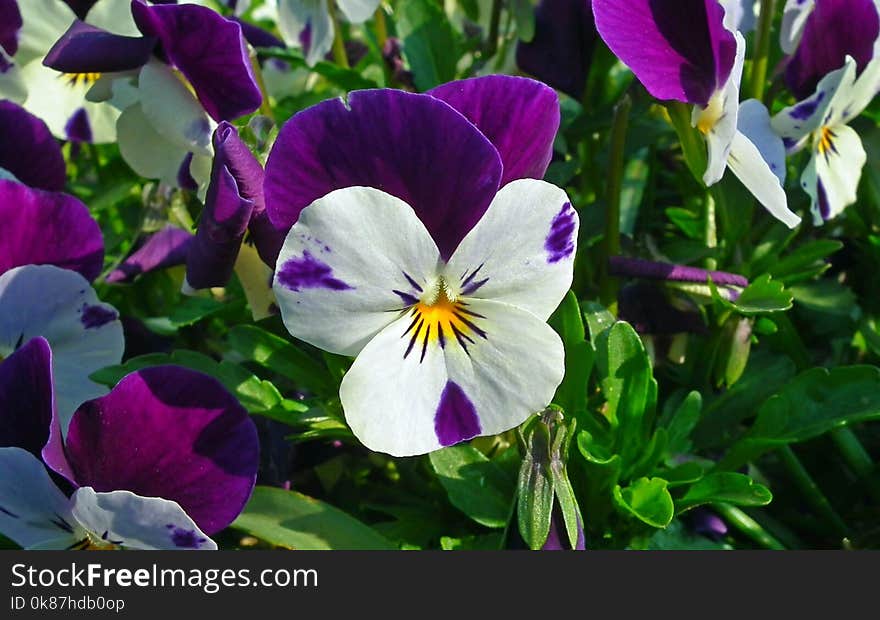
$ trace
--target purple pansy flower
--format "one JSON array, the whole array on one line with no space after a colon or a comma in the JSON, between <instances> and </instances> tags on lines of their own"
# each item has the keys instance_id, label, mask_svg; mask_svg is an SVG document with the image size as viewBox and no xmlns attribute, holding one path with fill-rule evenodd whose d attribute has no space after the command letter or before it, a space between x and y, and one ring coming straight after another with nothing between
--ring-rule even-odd
<instances>
[{"instance_id":1,"label":"purple pansy flower","mask_svg":"<svg viewBox=\"0 0 880 620\"><path fill-rule=\"evenodd\" d=\"M877 0L788 0L782 35L783 46L791 55L785 68L785 82L798 100L806 99L814 93L819 83L826 75L844 66L848 55L856 61L857 73L861 73L875 57L880 33L880 17Z\"/></svg>"},{"instance_id":2,"label":"purple pansy flower","mask_svg":"<svg viewBox=\"0 0 880 620\"><path fill-rule=\"evenodd\" d=\"M11 101L0 101L0 178L12 178L32 187L52 191L62 191L66 181L66 164L59 146L43 121Z\"/></svg>"},{"instance_id":3,"label":"purple pansy flower","mask_svg":"<svg viewBox=\"0 0 880 620\"><path fill-rule=\"evenodd\" d=\"M769 114L763 104L755 100L739 103L739 93L745 55L745 39L735 28L732 15L727 15L718 0L593 0L593 8L598 31L610 48L634 73L651 94L661 100L672 100L694 104L693 123L706 138L708 149L708 165L703 178L707 187L717 183L728 167L772 215L790 227L796 226L801 219L789 210L783 185L785 170L783 144L770 128Z\"/></svg>"},{"instance_id":4,"label":"purple pansy flower","mask_svg":"<svg viewBox=\"0 0 880 620\"><path fill-rule=\"evenodd\" d=\"M529 79L493 76L446 85L425 96L390 90L354 91L346 102L330 100L295 115L282 129L267 162L266 197L269 216L278 227L291 227L278 260L274 288L285 324L293 335L328 351L358 357L342 382L340 395L346 418L357 437L371 449L399 456L421 454L477 436L499 433L516 426L549 402L563 375L563 353L559 338L545 323L570 286L579 218L562 190L539 180L546 168L560 112L554 91Z\"/></svg>"},{"instance_id":5,"label":"purple pansy flower","mask_svg":"<svg viewBox=\"0 0 880 620\"><path fill-rule=\"evenodd\" d=\"M217 549L209 536L225 528L241 511L254 488L259 452L255 426L239 403L214 378L179 367L163 365L127 375L107 396L84 403L72 418L66 440L62 440L52 398L51 348L41 337L27 343L0 366L0 395L20 391L29 397L4 401L0 456L0 532L25 547L65 549ZM41 461L34 455L34 447L46 439L41 455L47 466L70 481L76 490L68 499L55 484Z\"/></svg>"},{"instance_id":6,"label":"purple pansy flower","mask_svg":"<svg viewBox=\"0 0 880 620\"><path fill-rule=\"evenodd\" d=\"M156 270L185 264L190 244L194 236L188 231L169 225L147 238L142 245L117 266L106 278L106 282L115 283L130 282L139 275Z\"/></svg>"}]
</instances>

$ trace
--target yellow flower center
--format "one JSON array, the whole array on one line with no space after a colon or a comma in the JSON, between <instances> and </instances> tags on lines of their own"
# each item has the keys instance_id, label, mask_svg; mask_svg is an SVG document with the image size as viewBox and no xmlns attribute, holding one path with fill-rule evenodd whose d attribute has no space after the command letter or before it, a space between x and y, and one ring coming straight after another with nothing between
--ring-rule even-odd
<instances>
[{"instance_id":1,"label":"yellow flower center","mask_svg":"<svg viewBox=\"0 0 880 620\"><path fill-rule=\"evenodd\" d=\"M705 135L709 134L724 115L723 97L723 93L720 91L715 93L706 106L701 112L697 120L697 127L701 133Z\"/></svg>"},{"instance_id":2,"label":"yellow flower center","mask_svg":"<svg viewBox=\"0 0 880 620\"><path fill-rule=\"evenodd\" d=\"M816 134L817 151L821 155L825 156L827 152L836 152L834 141L837 137L831 128L824 126Z\"/></svg>"},{"instance_id":3,"label":"yellow flower center","mask_svg":"<svg viewBox=\"0 0 880 620\"><path fill-rule=\"evenodd\" d=\"M474 336L486 339L486 333L475 322L486 317L468 309L468 304L456 295L441 277L434 288L425 293L409 312L413 319L402 336L410 338L405 354L405 358L416 349L420 349L420 361L424 359L428 345L436 342L445 349L447 342L457 342L467 353L467 345L475 343Z\"/></svg>"},{"instance_id":4,"label":"yellow flower center","mask_svg":"<svg viewBox=\"0 0 880 620\"><path fill-rule=\"evenodd\" d=\"M101 78L102 74L97 72L89 72L85 73L73 73L63 74L67 82L71 87L86 86L91 86Z\"/></svg>"}]
</instances>

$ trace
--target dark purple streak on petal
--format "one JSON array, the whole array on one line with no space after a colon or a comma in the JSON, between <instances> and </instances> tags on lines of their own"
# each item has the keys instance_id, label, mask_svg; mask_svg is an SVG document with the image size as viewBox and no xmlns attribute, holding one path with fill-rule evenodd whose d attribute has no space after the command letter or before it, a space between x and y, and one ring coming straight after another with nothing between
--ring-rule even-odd
<instances>
[{"instance_id":1,"label":"dark purple streak on petal","mask_svg":"<svg viewBox=\"0 0 880 620\"><path fill-rule=\"evenodd\" d=\"M450 446L473 438L481 433L481 425L474 405L461 388L454 382L448 381L441 395L440 401L435 416L435 433L442 446Z\"/></svg>"}]
</instances>

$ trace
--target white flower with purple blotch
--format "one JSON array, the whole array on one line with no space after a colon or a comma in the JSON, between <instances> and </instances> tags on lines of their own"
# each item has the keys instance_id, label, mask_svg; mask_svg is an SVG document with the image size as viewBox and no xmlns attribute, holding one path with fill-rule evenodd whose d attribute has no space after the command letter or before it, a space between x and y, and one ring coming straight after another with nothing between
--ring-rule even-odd
<instances>
[{"instance_id":1,"label":"white flower with purple blotch","mask_svg":"<svg viewBox=\"0 0 880 620\"><path fill-rule=\"evenodd\" d=\"M238 516L253 490L259 459L257 432L245 409L215 379L180 367L162 365L127 375L108 395L82 404L72 418L66 438L62 438L53 395L52 352L47 341L37 337L22 346L0 366L0 532L23 547L45 549L217 549L210 536L226 527ZM48 469L68 480L75 490L68 498L50 477Z\"/></svg>"},{"instance_id":2,"label":"white flower with purple blotch","mask_svg":"<svg viewBox=\"0 0 880 620\"><path fill-rule=\"evenodd\" d=\"M705 136L708 148L708 164L703 179L707 187L718 183L728 167L772 215L789 227L795 227L801 219L789 209L783 185L785 176L785 151L780 139L771 131L768 111L759 101L749 100L740 104L739 95L745 55L745 40L732 23L718 0L594 0L593 7L598 31L610 48L634 73L650 93L658 99L678 101L694 105L692 123Z\"/></svg>"},{"instance_id":3,"label":"white flower with purple blotch","mask_svg":"<svg viewBox=\"0 0 880 620\"><path fill-rule=\"evenodd\" d=\"M100 302L89 282L98 276L103 265L104 247L100 229L83 204L71 196L33 189L12 180L0 180L0 218L5 223L0 229L0 360L32 338L41 336L49 340L55 352L54 360L59 414L65 424L81 402L106 393L106 389L90 380L88 375L104 367L120 363L124 347L122 328L115 308Z\"/></svg>"},{"instance_id":4,"label":"white flower with purple blotch","mask_svg":"<svg viewBox=\"0 0 880 620\"><path fill-rule=\"evenodd\" d=\"M234 119L254 111L260 106L262 99L240 25L208 8L194 4L168 5L148 5L142 0L130 0L131 18L139 36L119 34L79 21L73 23L47 54L45 64L53 69L67 73L108 76L96 83L89 96L106 102L105 107L122 109L117 124L119 148L124 159L140 175L161 180L171 185L193 189L206 187L213 153L211 138L218 121Z\"/></svg>"},{"instance_id":5,"label":"white flower with purple blotch","mask_svg":"<svg viewBox=\"0 0 880 620\"><path fill-rule=\"evenodd\" d=\"M327 0L277 0L277 23L283 38L288 45L301 48L309 66L313 66L331 50L334 38L334 28L333 19L330 13ZM335 0L336 9L351 23L357 24L365 22L373 15L380 5L380 0Z\"/></svg>"},{"instance_id":6,"label":"white flower with purple blotch","mask_svg":"<svg viewBox=\"0 0 880 620\"><path fill-rule=\"evenodd\" d=\"M814 220L817 225L830 220L856 201L859 182L867 156L859 136L847 123L859 115L870 104L880 87L880 60L872 61L861 74L857 76L857 62L851 57L847 57L845 66L829 74L820 81L815 93L803 101L782 111L773 118L773 126L793 152L809 144L813 154L801 178L801 186L810 197Z\"/></svg>"},{"instance_id":7,"label":"white flower with purple blotch","mask_svg":"<svg viewBox=\"0 0 880 620\"><path fill-rule=\"evenodd\" d=\"M546 322L571 285L579 218L563 190L539 180L547 169L559 120L558 97L549 87L525 78L491 76L447 84L422 96L391 90L354 91L346 101L329 100L295 115L282 129L266 166L267 213L278 228L291 228L278 259L274 287L285 325L293 335L326 350L357 357L342 381L340 396L347 421L358 438L371 449L399 456L422 454L482 435L496 434L513 428L549 403L564 374L563 344Z\"/></svg>"}]
</instances>

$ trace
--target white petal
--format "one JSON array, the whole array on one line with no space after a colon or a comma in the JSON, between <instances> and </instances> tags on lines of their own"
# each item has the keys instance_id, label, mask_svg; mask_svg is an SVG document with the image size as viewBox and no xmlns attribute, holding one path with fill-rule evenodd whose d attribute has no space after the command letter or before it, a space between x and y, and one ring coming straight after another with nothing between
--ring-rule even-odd
<instances>
[{"instance_id":1,"label":"white petal","mask_svg":"<svg viewBox=\"0 0 880 620\"><path fill-rule=\"evenodd\" d=\"M756 146L762 157L784 186L786 174L786 168L785 164L786 152L783 141L772 129L769 112L761 102L755 99L750 99L741 103L739 111L738 130Z\"/></svg>"},{"instance_id":2,"label":"white petal","mask_svg":"<svg viewBox=\"0 0 880 620\"><path fill-rule=\"evenodd\" d=\"M437 276L439 252L433 240L410 206L401 200L374 188L350 187L332 192L304 209L289 233L280 252L273 286L286 327L296 337L329 351L346 355L356 355L372 337L395 319L401 309L411 304Z\"/></svg>"},{"instance_id":3,"label":"white petal","mask_svg":"<svg viewBox=\"0 0 880 620\"><path fill-rule=\"evenodd\" d=\"M20 0L18 4L22 19L23 25L19 35L19 46L15 59L23 66L36 59L41 60L51 48L77 18L71 8L61 0Z\"/></svg>"},{"instance_id":4,"label":"white petal","mask_svg":"<svg viewBox=\"0 0 880 620\"><path fill-rule=\"evenodd\" d=\"M188 151L210 157L213 152L211 138L216 125L204 109L196 97L167 65L154 61L142 68L139 79L140 102L144 115L149 119L158 134Z\"/></svg>"},{"instance_id":5,"label":"white petal","mask_svg":"<svg viewBox=\"0 0 880 620\"><path fill-rule=\"evenodd\" d=\"M832 128L829 138L833 147L825 149L820 153L817 145L814 149L813 157L802 175L802 186L812 199L812 211L817 225L833 218L857 200L857 191L862 171L867 159L863 145L857 133L849 127L841 125Z\"/></svg>"},{"instance_id":6,"label":"white petal","mask_svg":"<svg viewBox=\"0 0 880 620\"><path fill-rule=\"evenodd\" d=\"M750 32L755 29L759 4L756 0L719 0L725 10L724 26L729 30L738 30L744 34Z\"/></svg>"},{"instance_id":7,"label":"white petal","mask_svg":"<svg viewBox=\"0 0 880 620\"><path fill-rule=\"evenodd\" d=\"M385 329L366 346L342 381L340 396L347 421L360 441L370 449L398 456L423 454L477 436L497 434L513 428L549 403L564 374L564 354L561 340L550 327L529 312L501 303L474 299L466 302L467 318L477 329L462 324L460 340L446 322L439 325L429 320L413 325L413 321L426 318L409 313Z\"/></svg>"},{"instance_id":8,"label":"white petal","mask_svg":"<svg viewBox=\"0 0 880 620\"><path fill-rule=\"evenodd\" d=\"M23 104L27 97L27 88L22 78L18 65L13 62L12 58L8 56L2 48L0 48L0 67L6 66L6 70L0 70L0 99L7 99L19 104Z\"/></svg>"},{"instance_id":9,"label":"white petal","mask_svg":"<svg viewBox=\"0 0 880 620\"><path fill-rule=\"evenodd\" d=\"M707 186L711 186L721 180L727 165L727 160L737 128L739 105L739 95L745 55L745 41L741 33L735 32L737 46L735 63L727 83L720 91L716 92L706 108L694 107L693 123L706 137L708 153L707 169L704 174L703 181Z\"/></svg>"},{"instance_id":10,"label":"white petal","mask_svg":"<svg viewBox=\"0 0 880 620\"><path fill-rule=\"evenodd\" d=\"M91 533L94 538L129 549L150 550L217 550L217 544L203 533L179 505L175 502L159 498L146 498L124 490L98 494L90 486L77 489L72 498L72 512L79 523Z\"/></svg>"},{"instance_id":11,"label":"white petal","mask_svg":"<svg viewBox=\"0 0 880 620\"><path fill-rule=\"evenodd\" d=\"M117 0L98 0L89 10L86 16L86 22L92 25L116 34L135 37L143 36L136 25L132 16L130 3Z\"/></svg>"},{"instance_id":12,"label":"white petal","mask_svg":"<svg viewBox=\"0 0 880 620\"><path fill-rule=\"evenodd\" d=\"M92 85L81 81L74 83L69 76L44 66L39 58L22 67L21 75L29 94L24 106L27 110L44 120L53 134L60 139L68 139L66 125L78 110L83 109L87 113L92 136L92 141L95 145L116 142L116 123L120 112L110 105L88 101L86 96Z\"/></svg>"},{"instance_id":13,"label":"white petal","mask_svg":"<svg viewBox=\"0 0 880 620\"><path fill-rule=\"evenodd\" d=\"M88 282L78 273L48 265L37 266L30 265L11 269L0 276L0 355L7 354L20 342L26 342L37 335L47 339L52 349L58 412L64 434L75 410L82 403L106 393L107 389L89 380L88 376L99 369L120 363L124 348L123 330L115 309L107 304L102 304Z\"/></svg>"},{"instance_id":14,"label":"white petal","mask_svg":"<svg viewBox=\"0 0 880 620\"><path fill-rule=\"evenodd\" d=\"M846 92L841 88L839 101L830 118L825 124L843 124L861 114L873 100L880 88L880 58L871 61L854 82L850 91Z\"/></svg>"},{"instance_id":15,"label":"white petal","mask_svg":"<svg viewBox=\"0 0 880 620\"><path fill-rule=\"evenodd\" d=\"M128 165L139 175L151 179L158 179L172 186L176 186L180 167L187 154L186 149L166 139L158 133L144 113L140 103L126 108L117 121L118 143L121 155Z\"/></svg>"},{"instance_id":16,"label":"white petal","mask_svg":"<svg viewBox=\"0 0 880 620\"><path fill-rule=\"evenodd\" d=\"M460 243L445 269L446 280L456 293L472 297L501 301L526 310L545 320L552 314L570 287L576 250L579 218L564 191L544 181L525 179L511 182L500 190L482 218Z\"/></svg>"},{"instance_id":17,"label":"white petal","mask_svg":"<svg viewBox=\"0 0 880 620\"><path fill-rule=\"evenodd\" d=\"M365 22L373 15L380 5L380 0L337 0L337 6L348 22L357 24Z\"/></svg>"},{"instance_id":18,"label":"white petal","mask_svg":"<svg viewBox=\"0 0 880 620\"><path fill-rule=\"evenodd\" d=\"M19 448L0 448L0 533L26 548L34 547L64 549L83 539L84 533L77 525L69 509L70 502L50 478L42 462L30 453Z\"/></svg>"},{"instance_id":19,"label":"white petal","mask_svg":"<svg viewBox=\"0 0 880 620\"><path fill-rule=\"evenodd\" d=\"M806 99L781 111L773 117L771 124L774 130L784 141L789 150L828 121L830 114L834 112L834 108L838 108L842 111L847 105L841 101L841 95L845 95L848 99L855 81L856 66L855 61L848 56L844 67L829 73L820 81L814 94Z\"/></svg>"},{"instance_id":20,"label":"white petal","mask_svg":"<svg viewBox=\"0 0 880 620\"><path fill-rule=\"evenodd\" d=\"M788 208L786 195L780 180L764 159L757 146L741 133L736 133L728 162L728 166L739 179L755 197L771 214L790 228L794 228L802 220Z\"/></svg>"},{"instance_id":21,"label":"white petal","mask_svg":"<svg viewBox=\"0 0 880 620\"><path fill-rule=\"evenodd\" d=\"M793 54L796 50L800 42L806 23L807 19L815 7L815 0L787 0L784 10L780 35L780 44L784 53L788 55Z\"/></svg>"},{"instance_id":22,"label":"white petal","mask_svg":"<svg viewBox=\"0 0 880 620\"><path fill-rule=\"evenodd\" d=\"M305 41L308 41L308 49L304 51L308 65L312 66L322 59L331 50L334 36L333 23L328 11L327 0L278 0L278 27L284 41L292 47L303 47Z\"/></svg>"}]
</instances>

